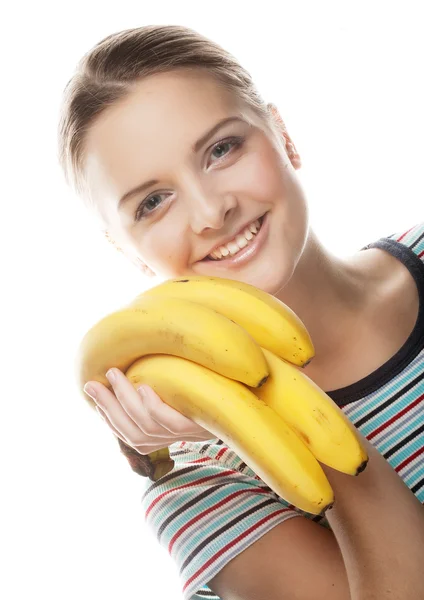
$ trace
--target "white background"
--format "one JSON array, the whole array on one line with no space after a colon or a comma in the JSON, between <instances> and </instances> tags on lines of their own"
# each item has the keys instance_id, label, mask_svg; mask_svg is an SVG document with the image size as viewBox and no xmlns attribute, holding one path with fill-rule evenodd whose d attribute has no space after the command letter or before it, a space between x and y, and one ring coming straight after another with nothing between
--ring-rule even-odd
<instances>
[{"instance_id":1,"label":"white background","mask_svg":"<svg viewBox=\"0 0 424 600\"><path fill-rule=\"evenodd\" d=\"M61 93L81 56L103 37L120 30L150 24L181 24L195 29L226 47L252 73L265 100L277 105L304 163L298 173L310 203L312 225L327 248L341 256L353 253L368 242L409 228L423 220L424 104L423 69L424 43L421 2L357 1L200 2L168 1L74 2L23 2L1 10L1 172L2 318L1 487L1 543L4 549L0 594L9 600L26 598L96 600L139 598L157 600L183 598L176 566L145 526L140 503L144 480L131 471L113 435L97 415L86 406L74 382L73 361L80 338L97 320L126 303L143 290L144 282L133 265L106 243L80 203L66 187L56 162L56 130Z\"/></svg>"}]
</instances>

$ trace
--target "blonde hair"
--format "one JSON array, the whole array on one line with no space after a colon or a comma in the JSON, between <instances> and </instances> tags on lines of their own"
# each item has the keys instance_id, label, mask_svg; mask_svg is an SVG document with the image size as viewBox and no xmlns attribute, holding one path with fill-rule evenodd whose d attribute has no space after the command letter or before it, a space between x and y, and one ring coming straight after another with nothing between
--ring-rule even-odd
<instances>
[{"instance_id":1,"label":"blonde hair","mask_svg":"<svg viewBox=\"0 0 424 600\"><path fill-rule=\"evenodd\" d=\"M106 37L85 54L78 64L75 73L64 90L58 133L59 162L67 182L80 197L90 204L89 192L84 179L84 142L87 131L104 111L129 93L142 78L155 74L181 69L204 69L228 91L236 95L270 126L271 121L267 106L257 90L250 75L231 54L212 41L191 29L176 25L160 26L151 25L115 33Z\"/></svg>"}]
</instances>

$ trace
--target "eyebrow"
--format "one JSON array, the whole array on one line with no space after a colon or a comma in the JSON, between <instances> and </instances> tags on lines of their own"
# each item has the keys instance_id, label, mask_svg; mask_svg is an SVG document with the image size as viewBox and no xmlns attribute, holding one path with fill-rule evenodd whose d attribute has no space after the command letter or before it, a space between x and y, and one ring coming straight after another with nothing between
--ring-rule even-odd
<instances>
[{"instance_id":1,"label":"eyebrow","mask_svg":"<svg viewBox=\"0 0 424 600\"><path fill-rule=\"evenodd\" d=\"M248 124L246 120L237 116L233 116L224 119L218 122L199 139L195 142L191 149L192 153L197 153L204 144L221 128L225 125L231 122L237 121ZM158 180L153 179L141 184L125 193L120 199L118 203L118 210L121 210L123 205L132 197L139 194L145 190L159 183Z\"/></svg>"}]
</instances>

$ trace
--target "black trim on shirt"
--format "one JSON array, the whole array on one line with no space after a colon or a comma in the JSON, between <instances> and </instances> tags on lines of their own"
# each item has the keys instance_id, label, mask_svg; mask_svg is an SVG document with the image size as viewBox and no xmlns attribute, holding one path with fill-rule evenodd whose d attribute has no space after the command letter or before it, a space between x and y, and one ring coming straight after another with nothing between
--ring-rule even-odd
<instances>
[{"instance_id":1,"label":"black trim on shirt","mask_svg":"<svg viewBox=\"0 0 424 600\"><path fill-rule=\"evenodd\" d=\"M395 240L387 238L383 238L360 249L379 248L385 250L399 260L406 266L416 282L419 298L419 307L417 320L414 328L406 342L392 358L369 375L355 383L339 389L325 392L340 407L358 400L376 391L401 372L419 353L424 347L424 264L411 248L419 241L417 240L409 247Z\"/></svg>"}]
</instances>

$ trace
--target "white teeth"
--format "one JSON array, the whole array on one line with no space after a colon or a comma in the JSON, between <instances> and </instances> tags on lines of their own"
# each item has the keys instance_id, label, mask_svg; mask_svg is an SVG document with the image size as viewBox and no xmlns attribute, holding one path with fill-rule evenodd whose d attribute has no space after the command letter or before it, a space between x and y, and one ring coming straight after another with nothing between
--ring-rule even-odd
<instances>
[{"instance_id":1,"label":"white teeth","mask_svg":"<svg viewBox=\"0 0 424 600\"><path fill-rule=\"evenodd\" d=\"M258 219L248 226L243 230L242 234L238 234L235 239L229 242L225 245L221 246L213 251L209 256L215 260L221 260L229 255L233 256L243 248L247 246L252 239L259 230L261 225Z\"/></svg>"},{"instance_id":2,"label":"white teeth","mask_svg":"<svg viewBox=\"0 0 424 600\"><path fill-rule=\"evenodd\" d=\"M231 254L232 255L236 254L240 249L238 245L234 242L232 241L226 244Z\"/></svg>"},{"instance_id":3,"label":"white teeth","mask_svg":"<svg viewBox=\"0 0 424 600\"><path fill-rule=\"evenodd\" d=\"M245 235L237 235L235 239L236 242L240 249L241 249L248 245L248 240L243 236Z\"/></svg>"}]
</instances>

